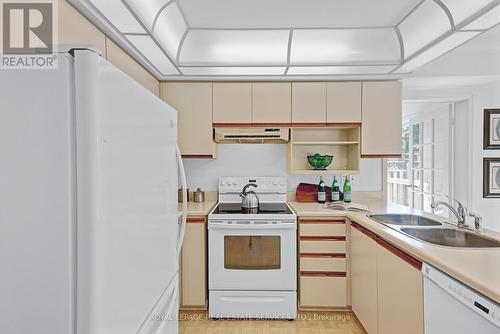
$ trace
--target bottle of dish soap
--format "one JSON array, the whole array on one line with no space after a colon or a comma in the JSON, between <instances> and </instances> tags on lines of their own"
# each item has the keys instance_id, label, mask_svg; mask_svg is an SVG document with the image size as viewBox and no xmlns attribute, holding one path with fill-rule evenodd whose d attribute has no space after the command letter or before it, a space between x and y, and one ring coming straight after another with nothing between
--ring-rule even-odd
<instances>
[{"instance_id":1,"label":"bottle of dish soap","mask_svg":"<svg viewBox=\"0 0 500 334\"><path fill-rule=\"evenodd\" d=\"M343 186L343 190L344 202L346 203L350 203L352 200L351 192L350 177L348 174L345 178L345 180Z\"/></svg>"},{"instance_id":2,"label":"bottle of dish soap","mask_svg":"<svg viewBox=\"0 0 500 334\"><path fill-rule=\"evenodd\" d=\"M325 203L326 199L326 190L324 182L322 176L320 176L320 179L318 187L317 198L318 203Z\"/></svg>"},{"instance_id":3,"label":"bottle of dish soap","mask_svg":"<svg viewBox=\"0 0 500 334\"><path fill-rule=\"evenodd\" d=\"M331 189L331 202L336 202L340 200L340 192L338 184L336 178L336 176L334 176Z\"/></svg>"}]
</instances>

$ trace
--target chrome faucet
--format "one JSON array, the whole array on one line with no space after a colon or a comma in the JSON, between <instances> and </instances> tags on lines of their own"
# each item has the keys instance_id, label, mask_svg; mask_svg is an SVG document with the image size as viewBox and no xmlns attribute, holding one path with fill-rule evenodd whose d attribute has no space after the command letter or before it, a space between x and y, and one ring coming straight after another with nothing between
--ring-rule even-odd
<instances>
[{"instance_id":1,"label":"chrome faucet","mask_svg":"<svg viewBox=\"0 0 500 334\"><path fill-rule=\"evenodd\" d=\"M470 212L469 215L471 217L474 219L474 226L475 230L480 230L482 227L482 217L474 213Z\"/></svg>"},{"instance_id":2,"label":"chrome faucet","mask_svg":"<svg viewBox=\"0 0 500 334\"><path fill-rule=\"evenodd\" d=\"M435 210L438 206L442 205L445 206L456 216L458 224L456 225L460 228L466 228L467 226L466 219L467 215L466 210L462 204L457 200L453 199L458 205L457 209L456 210L453 206L446 202L442 201L435 201L430 204L431 208Z\"/></svg>"}]
</instances>

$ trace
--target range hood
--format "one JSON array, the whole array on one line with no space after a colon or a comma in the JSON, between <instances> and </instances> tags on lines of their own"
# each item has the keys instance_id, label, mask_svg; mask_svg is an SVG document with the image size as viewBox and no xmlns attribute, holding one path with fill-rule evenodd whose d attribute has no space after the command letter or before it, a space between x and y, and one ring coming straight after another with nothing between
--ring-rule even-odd
<instances>
[{"instance_id":1,"label":"range hood","mask_svg":"<svg viewBox=\"0 0 500 334\"><path fill-rule=\"evenodd\" d=\"M224 144L233 143L270 143L279 144L289 142L289 128L276 128L272 127L262 128L247 127L249 128L226 127L214 128L215 136L215 142Z\"/></svg>"}]
</instances>

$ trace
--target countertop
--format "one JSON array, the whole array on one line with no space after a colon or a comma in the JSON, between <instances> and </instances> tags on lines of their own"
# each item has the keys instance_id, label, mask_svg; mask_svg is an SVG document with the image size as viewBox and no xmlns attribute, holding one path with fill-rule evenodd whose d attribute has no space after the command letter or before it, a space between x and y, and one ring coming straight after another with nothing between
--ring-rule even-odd
<instances>
[{"instance_id":1,"label":"countertop","mask_svg":"<svg viewBox=\"0 0 500 334\"><path fill-rule=\"evenodd\" d=\"M188 216L207 216L217 203L217 200L208 200L208 199L201 203L189 202L188 203ZM182 203L178 203L178 211L182 211Z\"/></svg>"},{"instance_id":2,"label":"countertop","mask_svg":"<svg viewBox=\"0 0 500 334\"><path fill-rule=\"evenodd\" d=\"M367 217L366 213L338 211L323 208L321 204L315 203L301 203L289 201L290 205L298 216L317 217L345 217L356 222L412 256L437 268L500 304L500 248L454 248L434 245L414 239ZM367 200L357 200L356 203L367 205L371 213L411 213L426 216L442 222L447 221L440 217L407 207L395 204L391 204L379 199L371 199ZM489 231L481 231L483 234L500 240L500 233Z\"/></svg>"}]
</instances>

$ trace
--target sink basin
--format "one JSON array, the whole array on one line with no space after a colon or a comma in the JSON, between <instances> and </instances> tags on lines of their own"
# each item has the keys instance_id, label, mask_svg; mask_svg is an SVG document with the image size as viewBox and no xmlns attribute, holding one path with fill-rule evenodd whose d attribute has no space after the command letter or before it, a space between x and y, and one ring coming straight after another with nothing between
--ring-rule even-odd
<instances>
[{"instance_id":1,"label":"sink basin","mask_svg":"<svg viewBox=\"0 0 500 334\"><path fill-rule=\"evenodd\" d=\"M399 230L404 233L414 238L430 243L443 246L456 247L475 247L479 248L500 247L500 241L494 240L466 230L447 228L418 228L404 227Z\"/></svg>"},{"instance_id":2,"label":"sink basin","mask_svg":"<svg viewBox=\"0 0 500 334\"><path fill-rule=\"evenodd\" d=\"M442 224L437 221L424 217L416 215L406 214L375 214L367 216L381 223L386 224L396 225L415 226L441 226Z\"/></svg>"}]
</instances>

